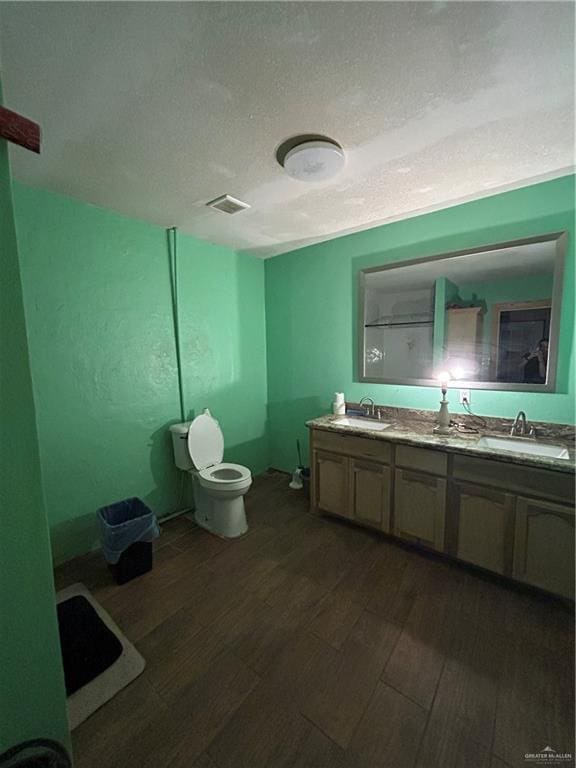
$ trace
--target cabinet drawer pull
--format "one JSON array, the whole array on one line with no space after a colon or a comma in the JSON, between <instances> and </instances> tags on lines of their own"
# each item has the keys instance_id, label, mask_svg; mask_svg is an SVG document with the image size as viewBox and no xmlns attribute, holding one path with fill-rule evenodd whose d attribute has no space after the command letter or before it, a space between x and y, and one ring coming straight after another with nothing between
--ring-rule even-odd
<instances>
[{"instance_id":1,"label":"cabinet drawer pull","mask_svg":"<svg viewBox=\"0 0 576 768\"><path fill-rule=\"evenodd\" d=\"M489 489L472 488L465 486L461 486L460 493L461 497L466 497L472 499L483 499L502 507L506 507L510 496L502 493L494 492Z\"/></svg>"},{"instance_id":2,"label":"cabinet drawer pull","mask_svg":"<svg viewBox=\"0 0 576 768\"><path fill-rule=\"evenodd\" d=\"M381 464L369 462L355 461L353 468L354 472L356 473L364 471L382 473L384 468Z\"/></svg>"},{"instance_id":3,"label":"cabinet drawer pull","mask_svg":"<svg viewBox=\"0 0 576 768\"><path fill-rule=\"evenodd\" d=\"M347 457L340 454L328 452L329 451L316 451L315 454L315 461L318 463L330 463L343 465L348 461Z\"/></svg>"},{"instance_id":4,"label":"cabinet drawer pull","mask_svg":"<svg viewBox=\"0 0 576 768\"><path fill-rule=\"evenodd\" d=\"M422 484L431 487L437 488L438 484L438 478L433 476L418 473L410 471L401 470L402 481L411 482Z\"/></svg>"}]
</instances>

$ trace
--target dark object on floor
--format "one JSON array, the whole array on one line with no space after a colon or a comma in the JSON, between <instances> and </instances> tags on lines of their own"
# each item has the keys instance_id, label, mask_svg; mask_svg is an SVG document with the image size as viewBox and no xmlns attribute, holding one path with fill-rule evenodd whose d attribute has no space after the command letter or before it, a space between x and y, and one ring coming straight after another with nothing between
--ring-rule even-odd
<instances>
[{"instance_id":1,"label":"dark object on floor","mask_svg":"<svg viewBox=\"0 0 576 768\"><path fill-rule=\"evenodd\" d=\"M155 514L136 496L99 509L97 514L100 523L102 547L105 558L109 564L117 583L122 584L150 570L153 563L151 542L159 536L159 529Z\"/></svg>"},{"instance_id":2,"label":"dark object on floor","mask_svg":"<svg viewBox=\"0 0 576 768\"><path fill-rule=\"evenodd\" d=\"M151 542L136 542L128 547L128 548L120 557L117 564L109 564L109 568L112 573L117 584L123 584L151 570L153 566L153 547Z\"/></svg>"},{"instance_id":3,"label":"dark object on floor","mask_svg":"<svg viewBox=\"0 0 576 768\"><path fill-rule=\"evenodd\" d=\"M308 499L310 496L310 468L303 467L301 473L301 477L303 485L303 489L306 496Z\"/></svg>"},{"instance_id":4,"label":"dark object on floor","mask_svg":"<svg viewBox=\"0 0 576 768\"><path fill-rule=\"evenodd\" d=\"M71 768L71 763L68 754L60 744L52 740L46 739L34 739L15 746L0 755L0 768Z\"/></svg>"},{"instance_id":5,"label":"dark object on floor","mask_svg":"<svg viewBox=\"0 0 576 768\"><path fill-rule=\"evenodd\" d=\"M57 604L58 621L67 695L69 696L82 687L93 680L112 665L122 655L122 644L102 620L87 599L82 596L76 596Z\"/></svg>"}]
</instances>

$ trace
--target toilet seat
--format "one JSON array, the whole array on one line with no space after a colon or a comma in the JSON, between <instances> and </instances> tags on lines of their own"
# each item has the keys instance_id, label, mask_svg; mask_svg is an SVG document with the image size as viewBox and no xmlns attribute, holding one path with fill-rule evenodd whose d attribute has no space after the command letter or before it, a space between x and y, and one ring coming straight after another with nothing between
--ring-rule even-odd
<instances>
[{"instance_id":1,"label":"toilet seat","mask_svg":"<svg viewBox=\"0 0 576 768\"><path fill-rule=\"evenodd\" d=\"M224 450L224 439L218 423L211 415L207 408L203 413L196 417L191 423L188 430L187 440L188 452L197 470L201 471L222 462Z\"/></svg>"},{"instance_id":2,"label":"toilet seat","mask_svg":"<svg viewBox=\"0 0 576 768\"><path fill-rule=\"evenodd\" d=\"M252 479L251 471L246 467L232 463L218 463L203 469L198 472L198 477L201 485L208 489L219 490L231 490L244 487L247 483L251 483Z\"/></svg>"}]
</instances>

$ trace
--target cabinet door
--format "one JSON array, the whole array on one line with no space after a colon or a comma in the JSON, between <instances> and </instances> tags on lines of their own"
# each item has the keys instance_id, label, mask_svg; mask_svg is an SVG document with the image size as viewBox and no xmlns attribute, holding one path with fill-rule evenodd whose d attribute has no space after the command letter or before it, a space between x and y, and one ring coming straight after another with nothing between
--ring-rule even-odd
<instances>
[{"instance_id":1,"label":"cabinet door","mask_svg":"<svg viewBox=\"0 0 576 768\"><path fill-rule=\"evenodd\" d=\"M517 502L513 576L517 579L569 598L574 599L574 522L575 514L572 508L542 501L536 501L520 497Z\"/></svg>"},{"instance_id":2,"label":"cabinet door","mask_svg":"<svg viewBox=\"0 0 576 768\"><path fill-rule=\"evenodd\" d=\"M350 503L354 518L364 523L388 532L390 527L390 513L391 469L386 466L351 458L350 469Z\"/></svg>"},{"instance_id":3,"label":"cabinet door","mask_svg":"<svg viewBox=\"0 0 576 768\"><path fill-rule=\"evenodd\" d=\"M446 491L446 479L410 470L396 469L395 481L394 534L402 538L414 540L440 551L444 551L444 538Z\"/></svg>"},{"instance_id":4,"label":"cabinet door","mask_svg":"<svg viewBox=\"0 0 576 768\"><path fill-rule=\"evenodd\" d=\"M511 575L514 534L514 514L515 496L478 485L463 483L455 483L455 495L457 507L457 545L456 556L463 560L501 574Z\"/></svg>"},{"instance_id":5,"label":"cabinet door","mask_svg":"<svg viewBox=\"0 0 576 768\"><path fill-rule=\"evenodd\" d=\"M322 451L317 451L315 462L316 502L318 509L337 515L348 518L353 516L349 506L348 489L348 475L349 461L347 457Z\"/></svg>"}]
</instances>

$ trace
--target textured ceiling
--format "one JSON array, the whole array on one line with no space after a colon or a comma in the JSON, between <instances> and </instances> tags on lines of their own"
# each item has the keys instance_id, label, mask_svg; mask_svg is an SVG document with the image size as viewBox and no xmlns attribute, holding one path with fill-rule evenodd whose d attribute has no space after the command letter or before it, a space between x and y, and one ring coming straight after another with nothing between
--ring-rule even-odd
<instances>
[{"instance_id":1,"label":"textured ceiling","mask_svg":"<svg viewBox=\"0 0 576 768\"><path fill-rule=\"evenodd\" d=\"M199 237L266 256L354 230L569 171L574 164L574 5L560 2L171 3L3 2L0 6L0 40L6 105L42 123L43 149L40 158L15 147L11 152L16 179L165 226L176 226ZM341 143L347 153L347 166L334 180L314 185L290 179L275 162L275 149L286 138L299 133L327 134ZM205 202L225 192L246 201L252 209L231 217L205 207Z\"/></svg>"}]
</instances>

